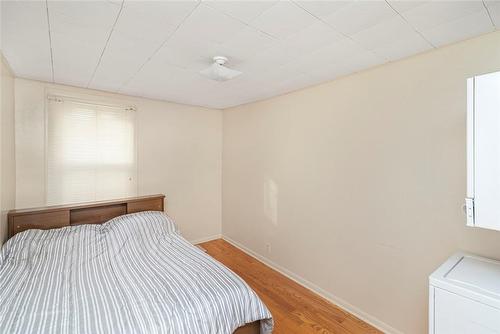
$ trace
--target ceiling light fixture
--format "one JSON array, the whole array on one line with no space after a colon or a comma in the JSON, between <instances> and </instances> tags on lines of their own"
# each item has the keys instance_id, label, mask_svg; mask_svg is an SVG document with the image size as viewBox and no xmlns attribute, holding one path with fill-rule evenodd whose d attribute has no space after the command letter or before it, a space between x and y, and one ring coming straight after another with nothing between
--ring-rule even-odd
<instances>
[{"instance_id":1,"label":"ceiling light fixture","mask_svg":"<svg viewBox=\"0 0 500 334\"><path fill-rule=\"evenodd\" d=\"M210 79L217 81L226 81L234 78L242 74L242 72L231 69L223 65L228 61L228 58L221 56L215 56L213 59L214 63L209 67L201 71L200 70L200 74Z\"/></svg>"}]
</instances>

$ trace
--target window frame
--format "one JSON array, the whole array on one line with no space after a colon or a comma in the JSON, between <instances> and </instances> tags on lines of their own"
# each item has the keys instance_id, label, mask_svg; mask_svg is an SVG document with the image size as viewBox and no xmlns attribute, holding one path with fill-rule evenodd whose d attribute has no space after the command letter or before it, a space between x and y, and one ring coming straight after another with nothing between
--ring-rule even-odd
<instances>
[{"instance_id":1,"label":"window frame","mask_svg":"<svg viewBox=\"0 0 500 334\"><path fill-rule=\"evenodd\" d=\"M81 94L63 90L46 88L44 91L44 123L43 127L44 135L44 182L43 180L44 188L44 205L54 205L48 203L49 195L49 138L48 134L49 120L49 102L51 98L59 98L90 105L128 109L136 113L134 116L134 134L133 139L134 147L133 158L134 168L132 173L135 180L134 192L136 197L138 194L138 138L137 115L137 108L135 104L125 99L115 99L110 97L86 94ZM63 204L75 204L73 203L60 203Z\"/></svg>"}]
</instances>

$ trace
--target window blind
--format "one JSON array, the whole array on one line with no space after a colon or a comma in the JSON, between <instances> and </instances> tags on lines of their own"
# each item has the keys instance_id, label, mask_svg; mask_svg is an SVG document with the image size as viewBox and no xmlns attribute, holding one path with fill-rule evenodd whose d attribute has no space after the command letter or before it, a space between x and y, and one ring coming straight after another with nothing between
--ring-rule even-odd
<instances>
[{"instance_id":1,"label":"window blind","mask_svg":"<svg viewBox=\"0 0 500 334\"><path fill-rule=\"evenodd\" d=\"M47 128L47 205L72 203L135 196L137 192L136 181L135 113L132 108L118 107L99 105L62 98L50 97L48 103Z\"/></svg>"}]
</instances>

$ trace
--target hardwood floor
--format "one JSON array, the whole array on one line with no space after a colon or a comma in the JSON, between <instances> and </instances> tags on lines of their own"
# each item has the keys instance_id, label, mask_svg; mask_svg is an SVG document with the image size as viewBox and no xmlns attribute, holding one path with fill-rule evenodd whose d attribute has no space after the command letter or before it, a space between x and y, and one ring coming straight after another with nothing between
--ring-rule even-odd
<instances>
[{"instance_id":1,"label":"hardwood floor","mask_svg":"<svg viewBox=\"0 0 500 334\"><path fill-rule=\"evenodd\" d=\"M314 333L354 334L363 333L381 333L380 331L352 315L262 263L222 239L218 239L200 244L210 255L228 267L240 276L254 289L270 310L274 318L275 324L274 334L284 334L299 333L303 334Z\"/></svg>"}]
</instances>

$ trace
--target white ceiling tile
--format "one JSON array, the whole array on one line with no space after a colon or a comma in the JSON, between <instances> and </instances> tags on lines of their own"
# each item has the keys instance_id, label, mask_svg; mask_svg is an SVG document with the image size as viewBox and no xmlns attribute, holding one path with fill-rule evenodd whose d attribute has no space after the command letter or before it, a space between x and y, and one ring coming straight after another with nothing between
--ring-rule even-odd
<instances>
[{"instance_id":1,"label":"white ceiling tile","mask_svg":"<svg viewBox=\"0 0 500 334\"><path fill-rule=\"evenodd\" d=\"M177 39L183 39L189 42L199 42L224 43L237 33L245 28L245 24L218 11L201 3L188 18L184 22L175 33L173 37Z\"/></svg>"},{"instance_id":2,"label":"white ceiling tile","mask_svg":"<svg viewBox=\"0 0 500 334\"><path fill-rule=\"evenodd\" d=\"M216 104L213 97L221 87L220 83L202 77L196 73L163 63L150 62L124 87L120 91L121 93L144 96L151 98L169 100L187 104L208 106ZM186 91L196 92L196 94L185 94Z\"/></svg>"},{"instance_id":3,"label":"white ceiling tile","mask_svg":"<svg viewBox=\"0 0 500 334\"><path fill-rule=\"evenodd\" d=\"M252 21L266 10L274 5L278 0L256 1L231 1L209 0L204 0L203 3L210 7L214 8L223 12L233 17L246 23L250 23Z\"/></svg>"},{"instance_id":4,"label":"white ceiling tile","mask_svg":"<svg viewBox=\"0 0 500 334\"><path fill-rule=\"evenodd\" d=\"M323 48L322 48L315 52L305 56L300 59L301 62L307 62L311 70L317 68L321 69L323 66L328 65L339 63L351 58L355 56L367 53L367 51L363 49L356 43L349 39L345 38L345 39L339 41Z\"/></svg>"},{"instance_id":5,"label":"white ceiling tile","mask_svg":"<svg viewBox=\"0 0 500 334\"><path fill-rule=\"evenodd\" d=\"M113 27L95 26L87 24L74 23L69 17L60 15L52 11L50 7L51 3L49 5L50 28L51 32L58 33L70 36L74 39L84 42L92 42L104 46L112 28ZM110 21L114 20L114 17L110 16Z\"/></svg>"},{"instance_id":6,"label":"white ceiling tile","mask_svg":"<svg viewBox=\"0 0 500 334\"><path fill-rule=\"evenodd\" d=\"M54 82L83 87L86 87L90 80L98 62L103 46L103 45L86 42L74 39L69 35L54 32L51 34L52 40L52 44L54 67Z\"/></svg>"},{"instance_id":7,"label":"white ceiling tile","mask_svg":"<svg viewBox=\"0 0 500 334\"><path fill-rule=\"evenodd\" d=\"M202 69L209 66L213 57L217 55L218 50L223 49L223 44L232 40L238 33L244 33L248 26L216 10L202 4L198 6L195 10L168 40L153 58L172 65L197 72Z\"/></svg>"},{"instance_id":8,"label":"white ceiling tile","mask_svg":"<svg viewBox=\"0 0 500 334\"><path fill-rule=\"evenodd\" d=\"M258 17L252 21L251 25L278 38L285 38L314 23L317 21L316 19L300 7L291 2L285 1L281 1L276 4L265 11Z\"/></svg>"},{"instance_id":9,"label":"white ceiling tile","mask_svg":"<svg viewBox=\"0 0 500 334\"><path fill-rule=\"evenodd\" d=\"M246 60L240 64L239 70L248 73L256 72L259 73L267 71L276 67L285 65L290 62L294 60L298 56L295 50L283 43L277 43L277 44L267 49L258 51L251 59Z\"/></svg>"},{"instance_id":10,"label":"white ceiling tile","mask_svg":"<svg viewBox=\"0 0 500 334\"><path fill-rule=\"evenodd\" d=\"M380 56L389 60L395 60L431 49L432 45L430 44L420 35L404 20L399 16L395 16L356 34L351 37L365 48L373 51Z\"/></svg>"},{"instance_id":11,"label":"white ceiling tile","mask_svg":"<svg viewBox=\"0 0 500 334\"><path fill-rule=\"evenodd\" d=\"M47 43L42 40L27 41L18 39L20 40L3 41L4 50L2 50L9 64L16 76L31 79L52 82L52 73L51 58ZM33 52L33 50L41 50L38 52Z\"/></svg>"},{"instance_id":12,"label":"white ceiling tile","mask_svg":"<svg viewBox=\"0 0 500 334\"><path fill-rule=\"evenodd\" d=\"M253 58L253 55L257 53L268 49L277 44L277 40L249 26L247 26L224 43L217 46L216 52L229 58L232 63L246 61Z\"/></svg>"},{"instance_id":13,"label":"white ceiling tile","mask_svg":"<svg viewBox=\"0 0 500 334\"><path fill-rule=\"evenodd\" d=\"M268 88L269 89L275 90L280 92L280 94L293 91L302 88L313 82L317 79L306 73L298 73L294 74L288 73L282 71L281 74L279 71L273 74L275 75L269 77L269 78L265 80L269 83Z\"/></svg>"},{"instance_id":14,"label":"white ceiling tile","mask_svg":"<svg viewBox=\"0 0 500 334\"><path fill-rule=\"evenodd\" d=\"M295 90L305 88L316 85L321 82L315 77L309 74L305 74L297 77L293 80L296 82L291 82L289 87L291 90Z\"/></svg>"},{"instance_id":15,"label":"white ceiling tile","mask_svg":"<svg viewBox=\"0 0 500 334\"><path fill-rule=\"evenodd\" d=\"M313 78L315 82L320 83L321 83L337 79L338 78L349 74L352 73L351 69L349 68L345 68L339 64L335 64L335 66L330 66L321 70L317 70L313 71L312 72L308 74Z\"/></svg>"},{"instance_id":16,"label":"white ceiling tile","mask_svg":"<svg viewBox=\"0 0 500 334\"><path fill-rule=\"evenodd\" d=\"M441 46L469 38L477 36L484 33L490 32L494 30L486 10L484 9L466 16L463 16L458 19L436 26L431 29L421 31L426 38L436 46Z\"/></svg>"},{"instance_id":17,"label":"white ceiling tile","mask_svg":"<svg viewBox=\"0 0 500 334\"><path fill-rule=\"evenodd\" d=\"M286 80L306 74L308 70L307 68L301 68L297 66L294 62L290 62L283 65L275 67L264 72L257 76L258 79L268 76L274 77L279 80L270 80L271 82L273 81L277 82ZM267 78L266 81L270 81Z\"/></svg>"},{"instance_id":18,"label":"white ceiling tile","mask_svg":"<svg viewBox=\"0 0 500 334\"><path fill-rule=\"evenodd\" d=\"M92 81L89 85L90 88L113 91L117 90L131 78L154 52L159 48L161 42L154 42L138 39L132 39L115 30L112 35L97 69Z\"/></svg>"},{"instance_id":19,"label":"white ceiling tile","mask_svg":"<svg viewBox=\"0 0 500 334\"><path fill-rule=\"evenodd\" d=\"M45 3L41 2L19 2L3 1L0 5L2 6L1 29L2 50L11 67L16 75L22 77L46 81L52 81L52 72L49 37Z\"/></svg>"},{"instance_id":20,"label":"white ceiling tile","mask_svg":"<svg viewBox=\"0 0 500 334\"><path fill-rule=\"evenodd\" d=\"M408 21L411 24L419 31L428 30L448 22L453 21L484 9L483 5L481 1L430 1L421 5L416 6L401 13Z\"/></svg>"},{"instance_id":21,"label":"white ceiling tile","mask_svg":"<svg viewBox=\"0 0 500 334\"><path fill-rule=\"evenodd\" d=\"M353 1L323 1L325 0L317 1L312 0L310 1L296 1L297 4L312 14L320 18L324 18L343 7L350 4Z\"/></svg>"},{"instance_id":22,"label":"white ceiling tile","mask_svg":"<svg viewBox=\"0 0 500 334\"><path fill-rule=\"evenodd\" d=\"M385 63L386 61L379 56L374 53L369 51L363 52L358 52L350 57L346 58L338 63L343 69L350 69L351 72L358 72L369 68L378 65Z\"/></svg>"},{"instance_id":23,"label":"white ceiling tile","mask_svg":"<svg viewBox=\"0 0 500 334\"><path fill-rule=\"evenodd\" d=\"M325 17L325 21L338 31L350 36L360 31L368 28L382 21L397 15L385 1L381 0L374 0L370 1L355 1L351 2L347 5L342 7L331 14Z\"/></svg>"},{"instance_id":24,"label":"white ceiling tile","mask_svg":"<svg viewBox=\"0 0 500 334\"><path fill-rule=\"evenodd\" d=\"M212 58L217 55L217 52L219 44L214 43L206 40L196 42L195 40L179 38L174 37L170 40L153 56L153 60L157 59L169 64L189 70L194 71L199 71L207 67L212 62Z\"/></svg>"},{"instance_id":25,"label":"white ceiling tile","mask_svg":"<svg viewBox=\"0 0 500 334\"><path fill-rule=\"evenodd\" d=\"M48 27L45 3L41 2L4 1L1 1L2 14L2 22L1 29L2 39L13 39L13 37L17 37L20 39L30 39L33 34L37 34L37 37L48 40ZM26 24L28 22L31 24Z\"/></svg>"},{"instance_id":26,"label":"white ceiling tile","mask_svg":"<svg viewBox=\"0 0 500 334\"><path fill-rule=\"evenodd\" d=\"M165 94L176 94L178 89L175 82L169 78L177 78L179 81L186 80L186 71L177 67L164 64L160 66L154 63L150 63L145 65L143 69L129 82L123 87L119 91L126 94L137 95L159 98Z\"/></svg>"},{"instance_id":27,"label":"white ceiling tile","mask_svg":"<svg viewBox=\"0 0 500 334\"><path fill-rule=\"evenodd\" d=\"M283 41L284 44L297 51L297 53L302 54L310 53L335 42L337 42L344 38L344 36L334 30L330 26L320 21L318 21L290 36Z\"/></svg>"},{"instance_id":28,"label":"white ceiling tile","mask_svg":"<svg viewBox=\"0 0 500 334\"><path fill-rule=\"evenodd\" d=\"M50 21L51 34L54 69L54 81L61 83L86 87L91 79L98 63L121 7L113 3L105 1L48 1L48 10Z\"/></svg>"},{"instance_id":29,"label":"white ceiling tile","mask_svg":"<svg viewBox=\"0 0 500 334\"><path fill-rule=\"evenodd\" d=\"M318 83L336 79L336 78L350 74L384 63L384 61L374 54L370 52L360 52L335 62L326 65L321 68L319 67L312 69L309 73L310 76L317 79Z\"/></svg>"},{"instance_id":30,"label":"white ceiling tile","mask_svg":"<svg viewBox=\"0 0 500 334\"><path fill-rule=\"evenodd\" d=\"M193 9L197 6L198 2L193 0L185 1L126 1L122 11L114 29L124 35L134 39L148 40L154 42L162 42L168 37Z\"/></svg>"},{"instance_id":31,"label":"white ceiling tile","mask_svg":"<svg viewBox=\"0 0 500 334\"><path fill-rule=\"evenodd\" d=\"M50 16L54 15L58 17L63 17L66 22L70 22L75 25L88 27L92 27L104 29L112 28L120 8L120 6L114 3L106 1L55 1L49 0L48 5Z\"/></svg>"},{"instance_id":32,"label":"white ceiling tile","mask_svg":"<svg viewBox=\"0 0 500 334\"><path fill-rule=\"evenodd\" d=\"M324 82L329 77L331 81L335 78L339 71L346 72L347 64L349 64L350 71L355 71L357 66L361 69L374 65L384 63L386 60L373 52L363 50L359 46L349 39L344 40L333 44L318 51L300 58L288 65L294 68L302 73L310 75L315 78L321 76Z\"/></svg>"},{"instance_id":33,"label":"white ceiling tile","mask_svg":"<svg viewBox=\"0 0 500 334\"><path fill-rule=\"evenodd\" d=\"M493 22L497 29L500 29L500 1L496 0L492 0L484 2L486 5L493 21Z\"/></svg>"},{"instance_id":34,"label":"white ceiling tile","mask_svg":"<svg viewBox=\"0 0 500 334\"><path fill-rule=\"evenodd\" d=\"M403 13L416 7L421 6L425 4L430 1L416 1L396 0L390 0L389 3L398 13Z\"/></svg>"},{"instance_id":35,"label":"white ceiling tile","mask_svg":"<svg viewBox=\"0 0 500 334\"><path fill-rule=\"evenodd\" d=\"M372 50L378 46L390 44L393 41L397 41L416 34L413 28L409 25L399 16L394 16L385 20L384 20L379 23L357 33L351 36L353 39L368 49Z\"/></svg>"},{"instance_id":36,"label":"white ceiling tile","mask_svg":"<svg viewBox=\"0 0 500 334\"><path fill-rule=\"evenodd\" d=\"M380 56L386 59L393 61L427 51L433 47L423 38L417 33L413 33L403 38L395 40L387 44L382 44L374 48L373 51Z\"/></svg>"}]
</instances>

